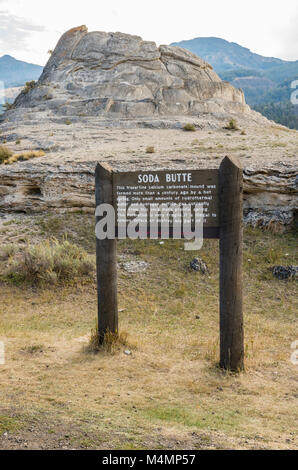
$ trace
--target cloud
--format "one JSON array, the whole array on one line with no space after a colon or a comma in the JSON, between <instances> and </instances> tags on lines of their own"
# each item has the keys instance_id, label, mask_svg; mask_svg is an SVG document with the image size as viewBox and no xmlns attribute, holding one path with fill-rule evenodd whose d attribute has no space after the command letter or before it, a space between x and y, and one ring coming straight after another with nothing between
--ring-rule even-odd
<instances>
[{"instance_id":1,"label":"cloud","mask_svg":"<svg viewBox=\"0 0 298 470\"><path fill-rule=\"evenodd\" d=\"M36 25L27 20L14 15L8 13L8 11L0 11L0 49L5 53L10 50L15 50L13 51L28 49L27 41L30 37L32 33L37 32L41 32L46 29L42 26Z\"/></svg>"}]
</instances>

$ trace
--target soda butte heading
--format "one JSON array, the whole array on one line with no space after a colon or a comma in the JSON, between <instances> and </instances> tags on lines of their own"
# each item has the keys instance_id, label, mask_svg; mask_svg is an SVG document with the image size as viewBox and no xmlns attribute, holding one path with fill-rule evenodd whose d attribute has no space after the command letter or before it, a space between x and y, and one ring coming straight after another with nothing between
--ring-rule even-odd
<instances>
[{"instance_id":1,"label":"soda butte heading","mask_svg":"<svg viewBox=\"0 0 298 470\"><path fill-rule=\"evenodd\" d=\"M192 182L192 174L190 173L167 173L166 172L165 177L166 182L171 183L183 183ZM159 183L160 181L158 174L139 174L138 177L138 183Z\"/></svg>"}]
</instances>

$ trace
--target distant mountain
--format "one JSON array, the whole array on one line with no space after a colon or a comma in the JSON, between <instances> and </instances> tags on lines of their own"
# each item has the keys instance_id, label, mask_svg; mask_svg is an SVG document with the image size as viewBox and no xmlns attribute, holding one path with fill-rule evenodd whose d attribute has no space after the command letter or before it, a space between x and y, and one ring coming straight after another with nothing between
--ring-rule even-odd
<instances>
[{"instance_id":1,"label":"distant mountain","mask_svg":"<svg viewBox=\"0 0 298 470\"><path fill-rule=\"evenodd\" d=\"M3 81L6 88L15 87L24 85L26 81L37 80L41 74L43 67L37 65L24 62L16 59L9 55L5 55L0 58L0 81Z\"/></svg>"},{"instance_id":2,"label":"distant mountain","mask_svg":"<svg viewBox=\"0 0 298 470\"><path fill-rule=\"evenodd\" d=\"M241 46L236 43L227 41L226 40L214 37L198 37L198 38L183 41L172 44L189 50L204 59L213 66L216 71L222 71L239 69L266 70L281 65L285 62L287 62L280 59L264 57L260 55L253 53L247 48Z\"/></svg>"},{"instance_id":3,"label":"distant mountain","mask_svg":"<svg viewBox=\"0 0 298 470\"><path fill-rule=\"evenodd\" d=\"M242 88L245 94L247 103L270 119L293 128L298 129L298 107L291 104L290 97L292 92L291 85L292 81L298 79L298 61L287 61L271 57L266 57L253 53L247 48L243 47L236 43L213 37L200 37L195 39L172 43L172 44L189 50L210 63L221 78L228 81L238 88Z\"/></svg>"}]
</instances>

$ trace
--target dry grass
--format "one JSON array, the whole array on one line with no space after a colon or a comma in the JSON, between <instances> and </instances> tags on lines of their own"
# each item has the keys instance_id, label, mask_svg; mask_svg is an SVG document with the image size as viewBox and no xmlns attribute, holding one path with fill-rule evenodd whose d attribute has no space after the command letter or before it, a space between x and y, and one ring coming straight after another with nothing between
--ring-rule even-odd
<instances>
[{"instance_id":1,"label":"dry grass","mask_svg":"<svg viewBox=\"0 0 298 470\"><path fill-rule=\"evenodd\" d=\"M86 348L86 352L95 354L100 352L107 353L113 355L119 352L124 347L130 348L130 349L134 349L134 347L132 348L128 341L128 333L124 332L115 333L108 331L105 334L103 343L99 342L98 330L96 326L91 332L90 340ZM129 350L127 352L131 353L131 351Z\"/></svg>"},{"instance_id":2,"label":"dry grass","mask_svg":"<svg viewBox=\"0 0 298 470\"><path fill-rule=\"evenodd\" d=\"M294 449L297 418L296 366L290 362L291 344L296 338L297 283L274 280L270 271L272 264L297 264L295 234L274 234L250 228L245 232L244 249L244 300L246 371L240 374L231 374L218 369L218 242L207 239L199 255L208 266L210 274L205 276L188 270L189 260L199 254L185 252L181 241L168 241L161 245L156 241L118 241L118 256L147 261L150 267L143 274L129 274L119 269L119 329L127 334L122 339L111 337L107 342L108 348L97 354L86 354L96 314L96 284L84 284L78 279L75 285L36 290L28 286L19 287L2 283L0 291L0 340L4 341L6 349L6 364L0 368L1 380L0 430L1 416L22 423L22 429L11 431L9 445L20 449L25 441L30 446L121 449L132 448L178 449L223 448ZM41 222L37 217L24 226L32 237L48 237L52 228L57 238L62 240L65 232L80 246L94 253L93 218L80 214L62 215L59 225L55 216ZM0 446L5 447L8 441L0 433ZM133 352L130 356L123 353L127 348ZM12 235L15 226L9 225ZM42 234L46 225L48 233Z\"/></svg>"},{"instance_id":3,"label":"dry grass","mask_svg":"<svg viewBox=\"0 0 298 470\"><path fill-rule=\"evenodd\" d=\"M66 240L61 241L54 240L42 242L36 245L28 245L24 247L20 253L11 252L12 248L8 251L12 259L10 264L4 275L5 279L15 282L19 284L25 282L38 285L51 284L59 284L72 281L79 278L83 279L87 277L93 279L94 271L94 258L88 255L84 249ZM3 253L7 255L7 248Z\"/></svg>"},{"instance_id":4,"label":"dry grass","mask_svg":"<svg viewBox=\"0 0 298 470\"><path fill-rule=\"evenodd\" d=\"M41 150L24 151L17 154L13 154L13 152L8 148L2 145L1 147L0 145L0 164L11 164L20 161L26 161L31 159L40 157L45 156L45 152ZM19 139L16 143L16 144L21 143Z\"/></svg>"},{"instance_id":5,"label":"dry grass","mask_svg":"<svg viewBox=\"0 0 298 470\"><path fill-rule=\"evenodd\" d=\"M2 145L0 147L0 164L3 163L5 163L11 156L12 158L12 152L6 147Z\"/></svg>"},{"instance_id":6,"label":"dry grass","mask_svg":"<svg viewBox=\"0 0 298 470\"><path fill-rule=\"evenodd\" d=\"M152 154L150 153L155 153L155 149L154 146L148 146L146 149L146 153Z\"/></svg>"},{"instance_id":7,"label":"dry grass","mask_svg":"<svg viewBox=\"0 0 298 470\"><path fill-rule=\"evenodd\" d=\"M12 155L3 162L6 164L11 164L20 161L26 161L31 159L38 158L44 156L45 156L45 152L41 150L36 151L34 150L32 151L27 151Z\"/></svg>"},{"instance_id":8,"label":"dry grass","mask_svg":"<svg viewBox=\"0 0 298 470\"><path fill-rule=\"evenodd\" d=\"M6 261L14 256L19 249L18 245L13 243L3 245L0 249L0 260L2 261Z\"/></svg>"},{"instance_id":9,"label":"dry grass","mask_svg":"<svg viewBox=\"0 0 298 470\"><path fill-rule=\"evenodd\" d=\"M277 147L287 147L287 142L272 142L271 146L274 148Z\"/></svg>"}]
</instances>

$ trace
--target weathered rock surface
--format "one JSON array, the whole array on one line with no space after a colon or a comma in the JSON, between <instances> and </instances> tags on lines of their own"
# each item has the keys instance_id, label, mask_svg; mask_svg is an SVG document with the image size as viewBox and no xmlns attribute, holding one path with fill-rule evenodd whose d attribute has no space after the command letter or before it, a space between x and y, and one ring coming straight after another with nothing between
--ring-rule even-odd
<instances>
[{"instance_id":1,"label":"weathered rock surface","mask_svg":"<svg viewBox=\"0 0 298 470\"><path fill-rule=\"evenodd\" d=\"M244 206L245 222L250 225L255 226L267 226L276 224L282 226L288 226L293 224L298 210L298 186L297 165L278 162L278 164L260 168L244 168Z\"/></svg>"},{"instance_id":2,"label":"weathered rock surface","mask_svg":"<svg viewBox=\"0 0 298 470\"><path fill-rule=\"evenodd\" d=\"M53 165L45 163L34 163L31 161L2 167L0 173L0 210L28 212L41 212L45 210L67 211L72 210L80 210L94 212L95 207L94 196L94 162L72 162L59 165ZM286 227L292 225L298 208L298 197L297 168L293 165L273 166L260 169L244 168L244 222L250 225L259 226L277 225ZM170 167L179 168L178 164Z\"/></svg>"},{"instance_id":3,"label":"weathered rock surface","mask_svg":"<svg viewBox=\"0 0 298 470\"><path fill-rule=\"evenodd\" d=\"M120 263L120 267L125 271L129 273L141 273L146 271L149 266L149 265L147 262L143 261L137 261L131 260L133 261L128 261L122 262Z\"/></svg>"},{"instance_id":4,"label":"weathered rock surface","mask_svg":"<svg viewBox=\"0 0 298 470\"><path fill-rule=\"evenodd\" d=\"M36 112L51 113L67 116L95 116L121 118L139 118L165 116L197 116L201 114L212 113L223 115L253 113L245 103L244 95L242 91L221 80L209 64L190 52L178 47L170 46L158 46L153 42L144 41L139 37L121 33L89 32L85 25L68 31L61 37L46 66L35 88L18 96L15 102L15 110L9 113L9 119L18 119L20 109L31 108Z\"/></svg>"}]
</instances>

